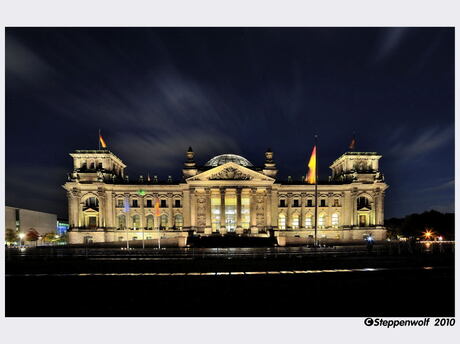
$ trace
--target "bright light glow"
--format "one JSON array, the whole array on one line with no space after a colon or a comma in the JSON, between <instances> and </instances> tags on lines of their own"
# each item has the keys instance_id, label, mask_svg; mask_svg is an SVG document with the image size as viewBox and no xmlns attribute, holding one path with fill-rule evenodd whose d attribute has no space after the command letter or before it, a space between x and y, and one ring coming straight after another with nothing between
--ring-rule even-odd
<instances>
[{"instance_id":1,"label":"bright light glow","mask_svg":"<svg viewBox=\"0 0 460 344\"><path fill-rule=\"evenodd\" d=\"M365 239L370 242L373 241L372 235L371 237L370 235Z\"/></svg>"},{"instance_id":2,"label":"bright light glow","mask_svg":"<svg viewBox=\"0 0 460 344\"><path fill-rule=\"evenodd\" d=\"M423 235L427 240L431 238L433 235L434 234L431 229L427 229L423 234Z\"/></svg>"},{"instance_id":3,"label":"bright light glow","mask_svg":"<svg viewBox=\"0 0 460 344\"><path fill-rule=\"evenodd\" d=\"M25 235L24 233L19 233L19 238L22 239L26 236Z\"/></svg>"},{"instance_id":4,"label":"bright light glow","mask_svg":"<svg viewBox=\"0 0 460 344\"><path fill-rule=\"evenodd\" d=\"M438 238L438 241L442 241L443 239L442 235L441 237L440 235Z\"/></svg>"}]
</instances>

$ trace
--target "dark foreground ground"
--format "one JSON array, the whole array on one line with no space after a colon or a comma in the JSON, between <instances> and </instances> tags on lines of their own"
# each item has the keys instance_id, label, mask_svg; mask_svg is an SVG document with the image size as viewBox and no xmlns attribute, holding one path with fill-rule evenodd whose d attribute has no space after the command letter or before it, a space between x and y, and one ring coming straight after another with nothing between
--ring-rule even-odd
<instances>
[{"instance_id":1,"label":"dark foreground ground","mask_svg":"<svg viewBox=\"0 0 460 344\"><path fill-rule=\"evenodd\" d=\"M128 251L104 249L41 249L24 252L8 251L6 261L6 316L263 316L360 316L454 316L454 259L453 248L410 250L386 246L374 248L370 253L363 247L342 247L317 250L301 248L206 249L186 250L173 249L157 251L152 249Z\"/></svg>"}]
</instances>

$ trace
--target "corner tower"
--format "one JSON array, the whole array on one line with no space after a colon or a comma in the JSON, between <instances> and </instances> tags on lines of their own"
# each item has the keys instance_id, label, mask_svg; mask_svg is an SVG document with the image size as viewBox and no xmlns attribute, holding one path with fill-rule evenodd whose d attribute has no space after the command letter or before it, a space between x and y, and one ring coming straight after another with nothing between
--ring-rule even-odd
<instances>
[{"instance_id":1,"label":"corner tower","mask_svg":"<svg viewBox=\"0 0 460 344\"><path fill-rule=\"evenodd\" d=\"M378 181L383 181L383 176L379 169L379 160L382 156L374 152L347 152L333 162L330 166L332 170L332 181L343 182L351 182L372 183Z\"/></svg>"},{"instance_id":2,"label":"corner tower","mask_svg":"<svg viewBox=\"0 0 460 344\"><path fill-rule=\"evenodd\" d=\"M69 181L96 182L111 181L115 179L123 179L126 166L117 156L108 150L77 150L69 155L73 158L73 170L68 177Z\"/></svg>"}]
</instances>

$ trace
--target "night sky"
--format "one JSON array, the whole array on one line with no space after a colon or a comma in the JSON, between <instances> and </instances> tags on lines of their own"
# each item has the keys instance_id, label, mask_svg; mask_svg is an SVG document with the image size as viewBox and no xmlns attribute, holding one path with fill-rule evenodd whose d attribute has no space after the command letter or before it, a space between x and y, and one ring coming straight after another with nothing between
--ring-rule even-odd
<instances>
[{"instance_id":1,"label":"night sky","mask_svg":"<svg viewBox=\"0 0 460 344\"><path fill-rule=\"evenodd\" d=\"M97 149L99 127L110 149L128 165L127 172L132 180L149 173L163 179L170 175L180 179L186 149L191 145L196 153L196 160L202 164L215 155L229 153L241 154L255 165L263 165L265 149L272 148L281 179L290 175L296 180L305 174L316 132L319 136L318 157L320 180L330 175L329 165L347 150L354 131L357 139L356 151L375 151L382 155L380 167L390 188L386 191L386 218L434 209L444 212L454 212L454 28L121 28L117 29L59 28L6 28L6 205L50 212L67 219L67 201L63 185L72 167L70 152L76 149Z\"/></svg>"}]
</instances>

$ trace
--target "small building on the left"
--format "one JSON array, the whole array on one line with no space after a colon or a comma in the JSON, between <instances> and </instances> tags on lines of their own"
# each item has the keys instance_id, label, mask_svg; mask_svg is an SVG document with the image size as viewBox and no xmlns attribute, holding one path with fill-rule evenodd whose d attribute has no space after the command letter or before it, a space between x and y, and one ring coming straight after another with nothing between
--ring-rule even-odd
<instances>
[{"instance_id":1,"label":"small building on the left","mask_svg":"<svg viewBox=\"0 0 460 344\"><path fill-rule=\"evenodd\" d=\"M32 231L36 233L39 236L40 240L46 236L44 235L51 235L52 232L56 235L62 235L59 231L59 222L56 214L47 213L38 211L13 207L9 206L5 206L5 232L9 230L13 230L19 238L20 234L23 243L26 241L28 233Z\"/></svg>"}]
</instances>

